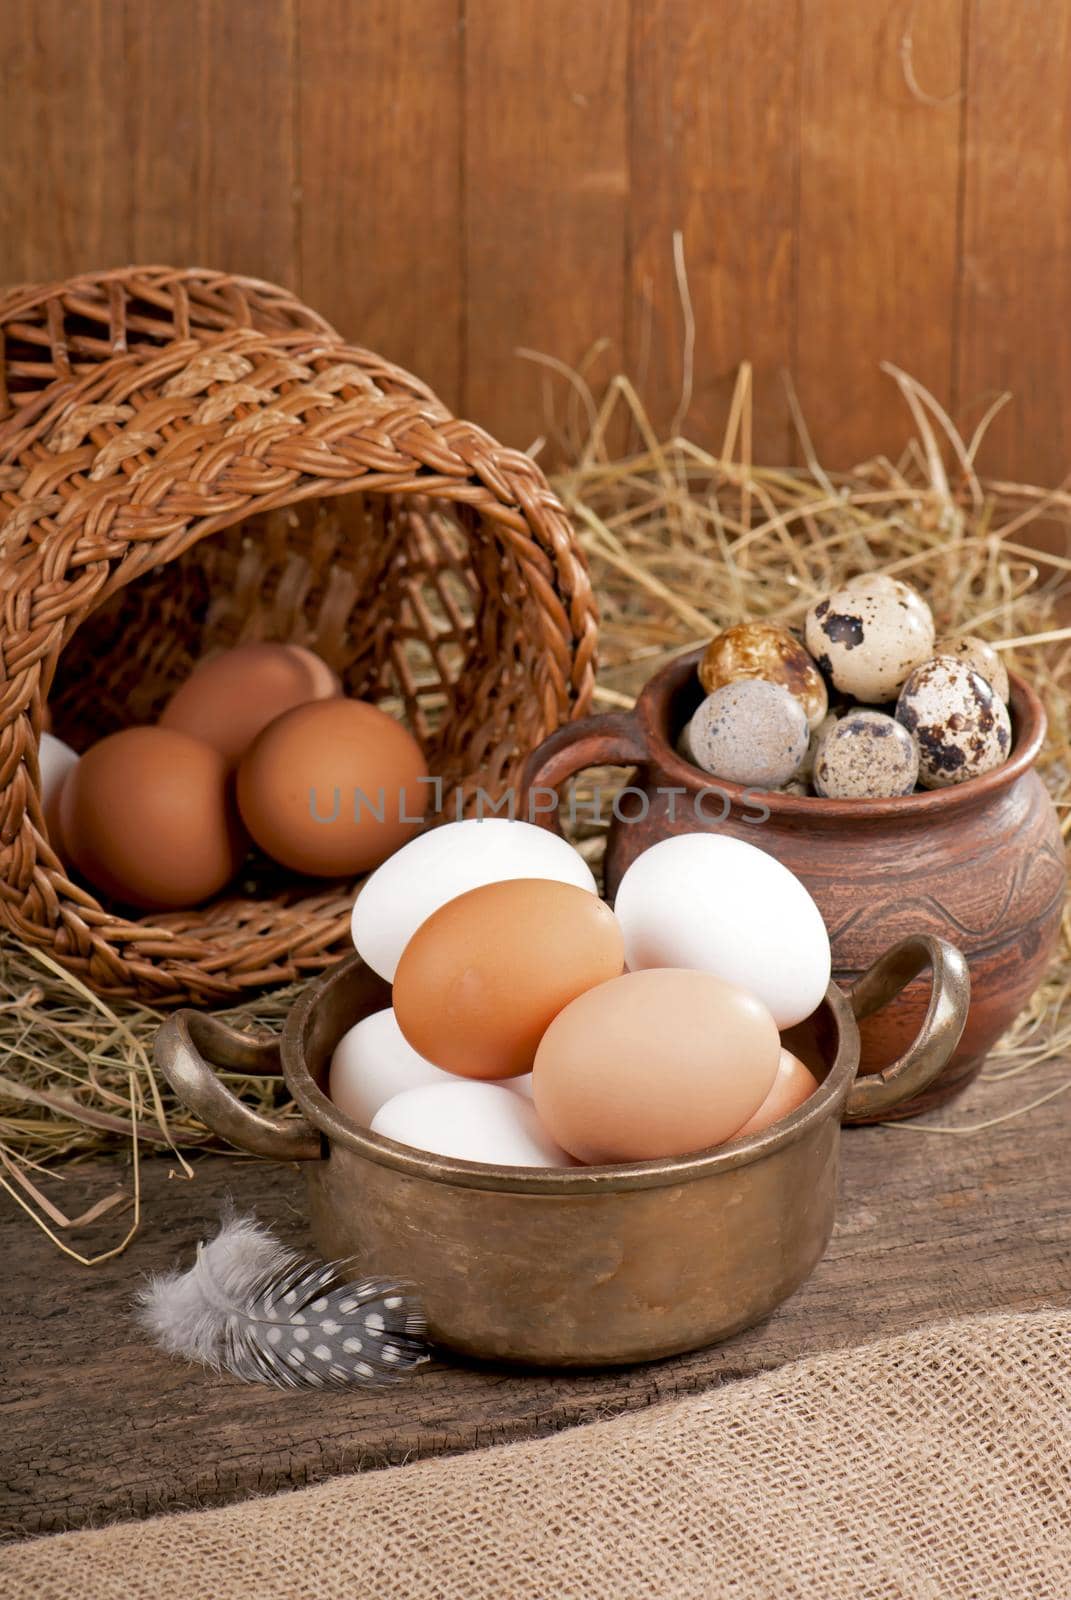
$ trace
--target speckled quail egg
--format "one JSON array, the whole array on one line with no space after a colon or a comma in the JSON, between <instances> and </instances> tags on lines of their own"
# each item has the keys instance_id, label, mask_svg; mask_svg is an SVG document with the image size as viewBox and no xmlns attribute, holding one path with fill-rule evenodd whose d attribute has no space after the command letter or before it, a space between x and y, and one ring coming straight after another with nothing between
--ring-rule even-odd
<instances>
[{"instance_id":1,"label":"speckled quail egg","mask_svg":"<svg viewBox=\"0 0 1071 1600\"><path fill-rule=\"evenodd\" d=\"M852 710L828 730L820 742L814 765L813 782L816 793L826 798L843 799L870 799L906 795L914 790L919 770L918 750L912 736L903 725L887 714L869 709Z\"/></svg>"},{"instance_id":2,"label":"speckled quail egg","mask_svg":"<svg viewBox=\"0 0 1071 1600\"><path fill-rule=\"evenodd\" d=\"M707 647L698 669L700 682L708 695L729 683L749 679L758 679L782 685L802 703L810 729L815 729L828 710L828 692L825 682L808 652L787 628L773 623L753 621L733 626L714 638Z\"/></svg>"},{"instance_id":3,"label":"speckled quail egg","mask_svg":"<svg viewBox=\"0 0 1071 1600\"><path fill-rule=\"evenodd\" d=\"M988 642L978 636L963 635L939 639L934 646L933 656L948 656L963 662L987 681L1001 700L1007 705L1009 699L1010 689L1007 671L999 654Z\"/></svg>"},{"instance_id":4,"label":"speckled quail egg","mask_svg":"<svg viewBox=\"0 0 1071 1600\"><path fill-rule=\"evenodd\" d=\"M1012 739L1010 718L1005 705L986 680L959 659L940 655L915 668L904 684L897 703L896 718L913 736L919 749L919 781L924 788L935 789L962 783L998 766L1008 757Z\"/></svg>"},{"instance_id":5,"label":"speckled quail egg","mask_svg":"<svg viewBox=\"0 0 1071 1600\"><path fill-rule=\"evenodd\" d=\"M934 625L929 606L915 590L894 579L892 587L846 587L832 593L808 611L805 634L807 648L837 690L860 701L880 703L893 699L912 669L933 655Z\"/></svg>"},{"instance_id":6,"label":"speckled quail egg","mask_svg":"<svg viewBox=\"0 0 1071 1600\"><path fill-rule=\"evenodd\" d=\"M809 738L807 719L801 702L781 685L757 678L739 680L720 687L703 701L689 724L689 743L696 764L708 773L731 782L775 789L793 777L805 755Z\"/></svg>"}]
</instances>

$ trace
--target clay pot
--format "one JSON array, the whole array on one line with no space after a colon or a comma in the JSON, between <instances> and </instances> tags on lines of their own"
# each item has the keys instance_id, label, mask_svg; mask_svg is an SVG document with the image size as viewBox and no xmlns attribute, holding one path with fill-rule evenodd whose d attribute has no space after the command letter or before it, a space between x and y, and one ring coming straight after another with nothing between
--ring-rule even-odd
<instances>
[{"instance_id":1,"label":"clay pot","mask_svg":"<svg viewBox=\"0 0 1071 1600\"><path fill-rule=\"evenodd\" d=\"M585 768L610 765L635 766L636 774L614 808L605 863L605 890L611 900L626 868L646 847L673 834L709 829L745 840L775 855L806 884L822 912L831 937L835 979L850 984L892 941L925 933L956 944L968 958L972 990L969 1020L959 1046L935 1083L891 1113L902 1118L935 1107L963 1089L979 1071L989 1050L1027 1002L1043 976L1059 934L1066 884L1065 854L1055 808L1033 766L1045 736L1045 712L1034 691L1020 678L1012 676L1013 753L1000 768L953 788L883 800L831 800L748 789L704 774L675 751L675 740L703 696L695 671L701 650L674 660L648 684L632 713L614 713L563 726L534 751L526 767L527 815L551 828L559 824L548 793ZM880 1071L901 1053L918 1030L927 1005L925 986L916 982L862 1028L862 1073Z\"/></svg>"}]
</instances>

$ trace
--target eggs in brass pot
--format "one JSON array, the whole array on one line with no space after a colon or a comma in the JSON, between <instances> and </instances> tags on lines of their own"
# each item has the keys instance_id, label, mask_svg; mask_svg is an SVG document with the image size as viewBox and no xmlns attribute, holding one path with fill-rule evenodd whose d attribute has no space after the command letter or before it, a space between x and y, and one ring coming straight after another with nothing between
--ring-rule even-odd
<instances>
[{"instance_id":1,"label":"eggs in brass pot","mask_svg":"<svg viewBox=\"0 0 1071 1600\"><path fill-rule=\"evenodd\" d=\"M190 907L218 893L238 870L248 843L230 805L228 763L218 750L177 730L157 727L135 727L109 735L89 748L67 775L60 798L60 825L66 851L74 865L97 889L124 903L150 910Z\"/></svg>"},{"instance_id":2,"label":"eggs in brass pot","mask_svg":"<svg viewBox=\"0 0 1071 1600\"><path fill-rule=\"evenodd\" d=\"M561 1010L582 993L621 974L624 958L622 933L610 908L585 889L551 880L521 879L480 886L445 903L419 927L402 952L395 977L393 997L399 1028L415 1051L441 1068L470 1079L503 1079L529 1072L544 1032Z\"/></svg>"},{"instance_id":3,"label":"eggs in brass pot","mask_svg":"<svg viewBox=\"0 0 1071 1600\"><path fill-rule=\"evenodd\" d=\"M767 1008L753 995L706 972L682 969L653 968L629 973L586 991L562 1010L548 1027L536 1052L533 1079L534 1105L547 1132L570 1154L587 1163L614 1163L684 1155L727 1141L760 1108L775 1082L781 1049L777 1028Z\"/></svg>"},{"instance_id":4,"label":"eggs in brass pot","mask_svg":"<svg viewBox=\"0 0 1071 1600\"><path fill-rule=\"evenodd\" d=\"M252 642L225 651L201 662L171 698L159 717L159 726L180 730L213 746L232 764L238 761L259 733L275 718L298 705L334 697L340 693L339 680L329 667L309 649L284 643Z\"/></svg>"},{"instance_id":5,"label":"eggs in brass pot","mask_svg":"<svg viewBox=\"0 0 1071 1600\"><path fill-rule=\"evenodd\" d=\"M372 705L339 697L306 703L285 712L264 728L242 758L237 771L237 799L243 822L256 843L276 861L298 873L327 877L350 877L377 865L418 831L428 800L424 756L418 743L402 724Z\"/></svg>"}]
</instances>

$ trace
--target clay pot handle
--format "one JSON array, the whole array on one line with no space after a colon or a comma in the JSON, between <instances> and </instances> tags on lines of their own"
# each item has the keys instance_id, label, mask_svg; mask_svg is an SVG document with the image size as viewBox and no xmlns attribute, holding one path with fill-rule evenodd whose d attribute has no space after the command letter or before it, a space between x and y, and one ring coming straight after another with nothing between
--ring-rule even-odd
<instances>
[{"instance_id":1,"label":"clay pot handle","mask_svg":"<svg viewBox=\"0 0 1071 1600\"><path fill-rule=\"evenodd\" d=\"M957 948L943 940L927 935L917 935L901 941L884 953L849 989L848 998L857 1021L866 1018L892 1000L927 965L931 968L932 982L928 1008L917 1038L900 1058L881 1072L857 1077L848 1097L844 1118L846 1122L878 1116L927 1087L947 1062L963 1033L970 1002L970 978L966 960Z\"/></svg>"},{"instance_id":2,"label":"clay pot handle","mask_svg":"<svg viewBox=\"0 0 1071 1600\"><path fill-rule=\"evenodd\" d=\"M611 712L565 724L548 736L529 756L522 777L522 806L518 815L551 831L561 833L558 807L546 808L539 805L539 792L556 793L567 780L587 768L598 766L634 766L643 764L649 757L643 730L632 712Z\"/></svg>"},{"instance_id":3,"label":"clay pot handle","mask_svg":"<svg viewBox=\"0 0 1071 1600\"><path fill-rule=\"evenodd\" d=\"M320 1159L322 1152L319 1134L304 1120L276 1122L243 1103L216 1077L216 1066L258 1075L280 1075L279 1042L275 1035L252 1036L233 1029L207 1014L183 1009L164 1021L154 1039L154 1060L182 1102L202 1120L211 1131L240 1148L258 1156L287 1161Z\"/></svg>"}]
</instances>

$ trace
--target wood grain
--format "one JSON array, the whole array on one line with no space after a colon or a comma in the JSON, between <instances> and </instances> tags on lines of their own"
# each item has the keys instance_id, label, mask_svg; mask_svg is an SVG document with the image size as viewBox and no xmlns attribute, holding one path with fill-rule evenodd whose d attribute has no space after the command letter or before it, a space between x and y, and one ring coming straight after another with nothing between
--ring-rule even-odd
<instances>
[{"instance_id":1,"label":"wood grain","mask_svg":"<svg viewBox=\"0 0 1071 1600\"><path fill-rule=\"evenodd\" d=\"M132 249L135 260L202 264L296 286L297 266L293 211L296 171L293 129L297 88L292 0L259 0L255 7L227 0L155 0L150 27L132 9L125 92L130 120L130 149L119 179L127 182L132 221Z\"/></svg>"},{"instance_id":2,"label":"wood grain","mask_svg":"<svg viewBox=\"0 0 1071 1600\"><path fill-rule=\"evenodd\" d=\"M9 0L3 9L4 59L0 77L0 284L59 278L90 267L122 265L132 251L132 191L126 176L129 107L125 82L125 6L106 0L90 0L76 10L62 0Z\"/></svg>"},{"instance_id":3,"label":"wood grain","mask_svg":"<svg viewBox=\"0 0 1071 1600\"><path fill-rule=\"evenodd\" d=\"M602 338L611 342L597 375L626 366L661 426L679 414L683 332L672 236L679 227L696 320L692 394L684 425L706 445L719 440L735 364L749 358L756 370L755 453L776 462L791 450L779 369L792 370L822 458L835 467L877 451L895 455L910 432L907 411L878 365L888 359L915 373L969 428L1003 388L1017 397L993 427L981 464L994 476L1058 482L1071 464L1071 346L1062 336L1070 246L1071 0L759 0L731 9L693 0L512 0L365 0L157 0L151 8L129 0L8 0L0 113L0 282L53 278L140 257L237 269L294 285L346 332L426 376L447 400L523 446L544 430L543 373L514 353L523 344L575 365Z\"/></svg>"},{"instance_id":4,"label":"wood grain","mask_svg":"<svg viewBox=\"0 0 1071 1600\"><path fill-rule=\"evenodd\" d=\"M146 1344L131 1318L131 1297L144 1272L191 1259L197 1240L215 1226L222 1198L229 1192L294 1244L305 1240L303 1185L294 1170L217 1157L197 1160L192 1184L156 1160L143 1170L146 1223L127 1255L89 1271L64 1260L13 1206L0 1213L0 1242L6 1269L6 1328L0 1355L0 1530L24 1534L182 1506L216 1504L365 1468L540 1435L770 1369L803 1354L850 1345L954 1315L1064 1303L1071 1297L1071 1173L1066 1158L1066 1117L1049 1110L966 1139L878 1127L843 1134L839 1221L827 1256L803 1289L761 1326L716 1348L658 1364L616 1372L558 1375L443 1362L393 1392L283 1393L216 1378L168 1359ZM70 1213L115 1186L116 1170L101 1164L69 1173L61 1198ZM1020 1104L1067 1078L1067 1062L1053 1062L1017 1091ZM113 1242L118 1224L113 1216L77 1235L83 1251ZM961 1101L954 1120L970 1120Z\"/></svg>"},{"instance_id":5,"label":"wood grain","mask_svg":"<svg viewBox=\"0 0 1071 1600\"><path fill-rule=\"evenodd\" d=\"M1066 337L1068 274L1071 257L1071 172L1066 155L1071 142L1071 2L1059 0L971 0L958 385L963 413L976 421L995 396L1009 388L1015 397L994 424L984 459L991 468L1011 478L1047 484L1061 482L1071 467L1071 344Z\"/></svg>"},{"instance_id":6,"label":"wood grain","mask_svg":"<svg viewBox=\"0 0 1071 1600\"><path fill-rule=\"evenodd\" d=\"M591 375L608 374L621 359L624 327L625 237L628 175L626 75L629 7L626 0L591 0L581 8L564 0L545 0L538 6L501 4L499 0L467 0L464 87L465 162L466 356L463 402L467 414L491 428L504 442L524 448L544 430L543 375L515 355L525 345L576 368L598 339L612 344Z\"/></svg>"},{"instance_id":7,"label":"wood grain","mask_svg":"<svg viewBox=\"0 0 1071 1600\"><path fill-rule=\"evenodd\" d=\"M753 365L758 424L752 444L758 459L784 461L789 456L790 436L782 372L794 366L798 160L798 18L784 0L760 0L737 10L729 28L720 10L700 0L653 0L633 7L630 86L631 168L628 366L659 428L680 427L707 448L720 448L738 366L747 359ZM683 258L695 321L695 351L690 380L686 372L686 331L672 242L676 230L682 234Z\"/></svg>"},{"instance_id":8,"label":"wood grain","mask_svg":"<svg viewBox=\"0 0 1071 1600\"><path fill-rule=\"evenodd\" d=\"M945 407L952 403L954 311L957 282L957 214L962 116L962 0L931 0L914 7L873 0L849 7L802 0L798 386L803 407L821 459L846 465L878 453L896 457L912 434L910 416L891 381L878 370L881 360L894 362L930 388ZM905 73L904 36L910 41L910 63Z\"/></svg>"},{"instance_id":9,"label":"wood grain","mask_svg":"<svg viewBox=\"0 0 1071 1600\"><path fill-rule=\"evenodd\" d=\"M356 9L349 0L300 0L301 281L304 296L349 338L419 373L453 408L459 403L462 354L461 0L372 0Z\"/></svg>"}]
</instances>

